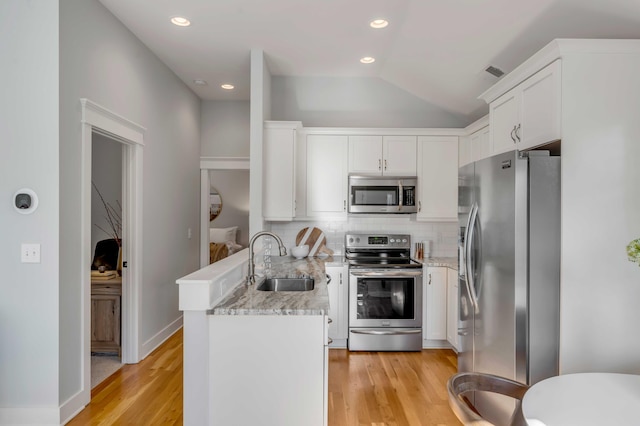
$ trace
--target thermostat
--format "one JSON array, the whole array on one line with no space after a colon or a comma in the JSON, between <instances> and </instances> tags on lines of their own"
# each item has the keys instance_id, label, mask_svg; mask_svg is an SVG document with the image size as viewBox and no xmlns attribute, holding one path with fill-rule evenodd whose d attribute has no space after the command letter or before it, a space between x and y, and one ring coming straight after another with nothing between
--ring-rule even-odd
<instances>
[{"instance_id":1,"label":"thermostat","mask_svg":"<svg viewBox=\"0 0 640 426\"><path fill-rule=\"evenodd\" d=\"M38 205L38 198L36 194L33 190L26 188L22 188L15 193L13 199L13 204L16 211L22 214L31 214L37 209Z\"/></svg>"}]
</instances>

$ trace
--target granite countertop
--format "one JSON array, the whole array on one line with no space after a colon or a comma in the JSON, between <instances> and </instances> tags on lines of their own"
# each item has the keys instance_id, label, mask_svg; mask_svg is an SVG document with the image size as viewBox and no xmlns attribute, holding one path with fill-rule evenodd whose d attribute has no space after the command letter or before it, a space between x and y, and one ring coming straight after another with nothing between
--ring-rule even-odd
<instances>
[{"instance_id":1,"label":"granite countertop","mask_svg":"<svg viewBox=\"0 0 640 426\"><path fill-rule=\"evenodd\" d=\"M329 301L325 268L325 263L336 262L332 257L322 258L307 258L299 260L289 256L271 256L271 261L267 263L264 271L258 273L267 277L297 277L303 275L312 277L315 281L314 289L309 291L285 292L261 291L256 290L263 278L257 276L256 283L249 286L243 283L234 288L224 299L207 313L214 315L323 315L329 312Z\"/></svg>"},{"instance_id":2,"label":"granite countertop","mask_svg":"<svg viewBox=\"0 0 640 426\"><path fill-rule=\"evenodd\" d=\"M412 259L418 262L424 264L428 266L437 267L447 267L458 271L458 257L433 257L435 258L417 259Z\"/></svg>"}]
</instances>

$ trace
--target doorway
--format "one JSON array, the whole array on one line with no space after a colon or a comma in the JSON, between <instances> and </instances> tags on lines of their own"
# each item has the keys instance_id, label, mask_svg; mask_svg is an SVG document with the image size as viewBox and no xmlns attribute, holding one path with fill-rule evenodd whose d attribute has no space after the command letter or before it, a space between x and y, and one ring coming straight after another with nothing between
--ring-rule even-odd
<instances>
[{"instance_id":1,"label":"doorway","mask_svg":"<svg viewBox=\"0 0 640 426\"><path fill-rule=\"evenodd\" d=\"M140 346L138 337L140 302L140 284L142 280L142 175L144 136L144 128L86 99L81 99L82 113L82 171L81 175L82 199L82 233L80 266L82 271L82 356L82 389L80 398L85 405L91 400L91 327L92 323L91 270L94 254L92 239L94 225L91 214L95 190L92 183L93 173L92 154L94 147L94 140L101 140L120 147L121 165L120 173L121 181L121 261L122 267L120 305L120 345L121 363L132 364L140 361Z\"/></svg>"},{"instance_id":2,"label":"doorway","mask_svg":"<svg viewBox=\"0 0 640 426\"><path fill-rule=\"evenodd\" d=\"M91 389L122 367L121 350L121 331L122 317L121 313L123 280L121 263L123 218L122 205L122 188L123 152L125 147L118 141L93 131L92 136L92 155L91 244L93 256L91 267Z\"/></svg>"}]
</instances>

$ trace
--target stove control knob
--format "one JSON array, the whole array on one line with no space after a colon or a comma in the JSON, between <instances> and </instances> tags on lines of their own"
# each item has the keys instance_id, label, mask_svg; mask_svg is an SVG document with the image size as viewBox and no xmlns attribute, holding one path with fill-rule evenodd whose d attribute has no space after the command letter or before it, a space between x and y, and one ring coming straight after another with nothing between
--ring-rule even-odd
<instances>
[{"instance_id":1,"label":"stove control knob","mask_svg":"<svg viewBox=\"0 0 640 426\"><path fill-rule=\"evenodd\" d=\"M356 239L356 243L360 243L360 239L358 236Z\"/></svg>"},{"instance_id":2,"label":"stove control knob","mask_svg":"<svg viewBox=\"0 0 640 426\"><path fill-rule=\"evenodd\" d=\"M349 238L349 243L353 243L354 241L354 239L353 238Z\"/></svg>"},{"instance_id":3,"label":"stove control knob","mask_svg":"<svg viewBox=\"0 0 640 426\"><path fill-rule=\"evenodd\" d=\"M389 241L390 243L394 243L395 241L392 237Z\"/></svg>"},{"instance_id":4,"label":"stove control knob","mask_svg":"<svg viewBox=\"0 0 640 426\"><path fill-rule=\"evenodd\" d=\"M407 243L407 239L403 239L402 241L403 243Z\"/></svg>"}]
</instances>

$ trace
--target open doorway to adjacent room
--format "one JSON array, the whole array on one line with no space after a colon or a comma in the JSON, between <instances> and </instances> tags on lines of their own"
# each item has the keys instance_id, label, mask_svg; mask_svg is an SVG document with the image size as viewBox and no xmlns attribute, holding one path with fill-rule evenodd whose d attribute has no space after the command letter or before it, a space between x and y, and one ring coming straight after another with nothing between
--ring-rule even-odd
<instances>
[{"instance_id":1,"label":"open doorway to adjacent room","mask_svg":"<svg viewBox=\"0 0 640 426\"><path fill-rule=\"evenodd\" d=\"M119 369L122 365L121 350L121 329L122 315L121 311L122 291L122 191L123 151L125 147L116 140L94 132L92 136L92 159L91 163L92 185L91 212L91 244L93 256L91 267L91 388L93 388Z\"/></svg>"},{"instance_id":2,"label":"open doorway to adjacent room","mask_svg":"<svg viewBox=\"0 0 640 426\"><path fill-rule=\"evenodd\" d=\"M249 231L249 179L250 175L249 160L244 158L232 159L211 159L201 162L201 268L235 253L248 246L250 236Z\"/></svg>"},{"instance_id":3,"label":"open doorway to adjacent room","mask_svg":"<svg viewBox=\"0 0 640 426\"><path fill-rule=\"evenodd\" d=\"M81 99L82 113L82 170L81 174L82 202L81 224L82 232L79 266L81 271L82 329L81 361L82 367L82 390L78 396L85 405L91 401L92 373L99 366L92 367L92 352L117 354L121 364L134 364L140 362L139 322L142 275L142 220L144 136L145 128L87 99ZM112 223L103 217L112 214L112 222L120 220L121 234L113 235ZM111 271L115 262L115 277L100 281L100 269ZM100 242L112 240L107 246L104 254ZM96 327L103 327L101 333L96 333ZM120 219L114 218L119 209ZM94 376L93 381L100 380Z\"/></svg>"}]
</instances>

